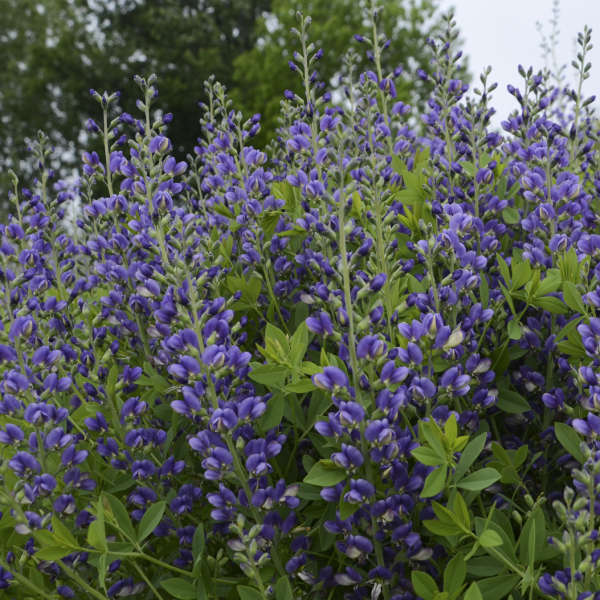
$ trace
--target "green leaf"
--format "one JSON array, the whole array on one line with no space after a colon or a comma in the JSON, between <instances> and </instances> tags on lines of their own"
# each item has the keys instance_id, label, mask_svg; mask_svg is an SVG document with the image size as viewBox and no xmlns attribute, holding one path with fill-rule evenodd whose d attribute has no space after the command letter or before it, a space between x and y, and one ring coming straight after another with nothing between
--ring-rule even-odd
<instances>
[{"instance_id":1,"label":"green leaf","mask_svg":"<svg viewBox=\"0 0 600 600\"><path fill-rule=\"evenodd\" d=\"M470 491L479 491L487 488L500 479L501 475L495 469L489 468L483 468L469 475L456 484L457 486Z\"/></svg>"},{"instance_id":2,"label":"green leaf","mask_svg":"<svg viewBox=\"0 0 600 600\"><path fill-rule=\"evenodd\" d=\"M512 290L518 289L525 285L531 278L531 267L528 261L523 261L517 260L513 258L511 266L512 276Z\"/></svg>"},{"instance_id":3,"label":"green leaf","mask_svg":"<svg viewBox=\"0 0 600 600\"><path fill-rule=\"evenodd\" d=\"M426 478L423 489L420 495L422 498L426 498L436 496L444 489L447 473L447 468L446 465L439 467L430 473Z\"/></svg>"},{"instance_id":4,"label":"green leaf","mask_svg":"<svg viewBox=\"0 0 600 600\"><path fill-rule=\"evenodd\" d=\"M423 282L418 280L415 276L408 272L407 279L408 291L412 293L421 293L426 290L426 286Z\"/></svg>"},{"instance_id":5,"label":"green leaf","mask_svg":"<svg viewBox=\"0 0 600 600\"><path fill-rule=\"evenodd\" d=\"M260 214L258 219L262 230L264 235L264 242L267 242L271 240L281 216L281 211L265 211Z\"/></svg>"},{"instance_id":6,"label":"green leaf","mask_svg":"<svg viewBox=\"0 0 600 600\"><path fill-rule=\"evenodd\" d=\"M294 333L290 341L290 356L292 364L300 366L303 360L310 341L308 329L304 320L298 327Z\"/></svg>"},{"instance_id":7,"label":"green leaf","mask_svg":"<svg viewBox=\"0 0 600 600\"><path fill-rule=\"evenodd\" d=\"M558 343L557 345L559 352L577 358L586 358L587 356L585 349L583 346L580 337L576 341L571 339L564 341Z\"/></svg>"},{"instance_id":8,"label":"green leaf","mask_svg":"<svg viewBox=\"0 0 600 600\"><path fill-rule=\"evenodd\" d=\"M469 161L461 161L459 162L460 166L466 175L471 178L474 178L477 171L477 169L473 162Z\"/></svg>"},{"instance_id":9,"label":"green leaf","mask_svg":"<svg viewBox=\"0 0 600 600\"><path fill-rule=\"evenodd\" d=\"M505 568L504 564L498 560L487 554L472 558L471 558L467 565L467 573L478 579L497 575L503 572Z\"/></svg>"},{"instance_id":10,"label":"green leaf","mask_svg":"<svg viewBox=\"0 0 600 600\"><path fill-rule=\"evenodd\" d=\"M453 512L456 517L466 529L471 530L471 519L469 511L465 501L460 492L456 491L456 493L453 500L452 507Z\"/></svg>"},{"instance_id":11,"label":"green leaf","mask_svg":"<svg viewBox=\"0 0 600 600\"><path fill-rule=\"evenodd\" d=\"M553 296L536 296L533 300L533 304L551 313L556 314L564 314L568 313L567 308L563 302L559 299Z\"/></svg>"},{"instance_id":12,"label":"green leaf","mask_svg":"<svg viewBox=\"0 0 600 600\"><path fill-rule=\"evenodd\" d=\"M465 448L461 455L454 474L455 481L460 481L460 480L475 461L482 451L485 445L487 437L487 433L482 433L470 441Z\"/></svg>"},{"instance_id":13,"label":"green leaf","mask_svg":"<svg viewBox=\"0 0 600 600\"><path fill-rule=\"evenodd\" d=\"M114 364L111 368L108 375L106 383L106 390L108 397L112 397L114 393L116 384L118 378L119 372L119 368L117 364Z\"/></svg>"},{"instance_id":14,"label":"green leaf","mask_svg":"<svg viewBox=\"0 0 600 600\"><path fill-rule=\"evenodd\" d=\"M412 450L411 454L421 463L428 466L438 466L445 463L445 457L440 457L432 448L421 446Z\"/></svg>"},{"instance_id":15,"label":"green leaf","mask_svg":"<svg viewBox=\"0 0 600 600\"><path fill-rule=\"evenodd\" d=\"M55 534L45 529L39 529L33 531L34 538L40 548L43 547L54 546L59 545L58 542L62 542L55 535Z\"/></svg>"},{"instance_id":16,"label":"green leaf","mask_svg":"<svg viewBox=\"0 0 600 600\"><path fill-rule=\"evenodd\" d=\"M509 519L503 519L504 515L499 511L495 511L492 516L491 520L478 517L475 518L475 529L478 536L482 534L485 530L493 530L502 539L502 545L496 548L496 552L502 553L513 562L517 562L515 551L516 546Z\"/></svg>"},{"instance_id":17,"label":"green leaf","mask_svg":"<svg viewBox=\"0 0 600 600\"><path fill-rule=\"evenodd\" d=\"M529 452L529 447L525 444L516 449L511 451L511 459L516 469L517 468L522 465L525 461Z\"/></svg>"},{"instance_id":18,"label":"green leaf","mask_svg":"<svg viewBox=\"0 0 600 600\"><path fill-rule=\"evenodd\" d=\"M54 535L58 541L63 542L68 546L75 548L79 547L77 541L71 532L61 521L57 515L53 515L51 520L52 528Z\"/></svg>"},{"instance_id":19,"label":"green leaf","mask_svg":"<svg viewBox=\"0 0 600 600\"><path fill-rule=\"evenodd\" d=\"M259 420L259 424L260 430L264 432L278 426L281 422L284 414L285 406L285 401L283 396L280 392L276 392L267 402L267 408Z\"/></svg>"},{"instance_id":20,"label":"green leaf","mask_svg":"<svg viewBox=\"0 0 600 600\"><path fill-rule=\"evenodd\" d=\"M465 594L464 600L484 600L480 590L476 582L473 582Z\"/></svg>"},{"instance_id":21,"label":"green leaf","mask_svg":"<svg viewBox=\"0 0 600 600\"><path fill-rule=\"evenodd\" d=\"M294 600L293 591L288 577L285 575L279 578L275 586L275 596L276 600Z\"/></svg>"},{"instance_id":22,"label":"green leaf","mask_svg":"<svg viewBox=\"0 0 600 600\"><path fill-rule=\"evenodd\" d=\"M538 505L534 510L525 523L519 537L519 558L523 564L533 564L530 557L533 557L534 561L539 560L547 544L546 524L544 512ZM530 546L533 541L533 547Z\"/></svg>"},{"instance_id":23,"label":"green leaf","mask_svg":"<svg viewBox=\"0 0 600 600\"><path fill-rule=\"evenodd\" d=\"M477 582L482 595L485 600L500 600L510 593L520 581L520 575L501 575L495 577L484 579Z\"/></svg>"},{"instance_id":24,"label":"green leaf","mask_svg":"<svg viewBox=\"0 0 600 600\"><path fill-rule=\"evenodd\" d=\"M102 502L98 502L97 505L98 506L96 518L88 527L87 542L93 547L104 552L107 552L107 545L103 507Z\"/></svg>"},{"instance_id":25,"label":"green leaf","mask_svg":"<svg viewBox=\"0 0 600 600\"><path fill-rule=\"evenodd\" d=\"M345 470L338 467L329 459L322 459L314 465L306 476L303 481L306 483L322 487L327 487L334 486L338 483L346 479L347 475Z\"/></svg>"},{"instance_id":26,"label":"green leaf","mask_svg":"<svg viewBox=\"0 0 600 600\"><path fill-rule=\"evenodd\" d=\"M102 494L107 501L113 516L117 524L124 533L131 539L135 539L135 530L127 510L121 501L113 495L108 493Z\"/></svg>"},{"instance_id":27,"label":"green leaf","mask_svg":"<svg viewBox=\"0 0 600 600\"><path fill-rule=\"evenodd\" d=\"M40 560L51 561L56 561L61 559L73 552L73 549L68 547L62 546L50 546L41 549L36 552L34 556Z\"/></svg>"},{"instance_id":28,"label":"green leaf","mask_svg":"<svg viewBox=\"0 0 600 600\"><path fill-rule=\"evenodd\" d=\"M303 362L302 365L302 372L306 374L307 375L311 376L322 372L323 368L323 367L311 362Z\"/></svg>"},{"instance_id":29,"label":"green leaf","mask_svg":"<svg viewBox=\"0 0 600 600\"><path fill-rule=\"evenodd\" d=\"M483 309L487 309L489 304L489 286L487 278L484 273L480 273L480 288L479 286L481 302Z\"/></svg>"},{"instance_id":30,"label":"green leaf","mask_svg":"<svg viewBox=\"0 0 600 600\"><path fill-rule=\"evenodd\" d=\"M166 507L166 501L159 501L148 508L144 514L139 524L137 541L140 543L153 532L160 522L164 514Z\"/></svg>"},{"instance_id":31,"label":"green leaf","mask_svg":"<svg viewBox=\"0 0 600 600\"><path fill-rule=\"evenodd\" d=\"M567 338L578 337L578 333L576 330L577 327L585 317L581 316L579 317L573 318L561 329L559 331L556 336L556 341L561 341Z\"/></svg>"},{"instance_id":32,"label":"green leaf","mask_svg":"<svg viewBox=\"0 0 600 600\"><path fill-rule=\"evenodd\" d=\"M509 321L507 328L509 338L513 340L519 340L522 336L522 329L520 323L514 320Z\"/></svg>"},{"instance_id":33,"label":"green leaf","mask_svg":"<svg viewBox=\"0 0 600 600\"><path fill-rule=\"evenodd\" d=\"M231 219L234 215L228 207L221 203L215 202L212 207L213 210L219 214L226 217Z\"/></svg>"},{"instance_id":34,"label":"green leaf","mask_svg":"<svg viewBox=\"0 0 600 600\"><path fill-rule=\"evenodd\" d=\"M536 522L535 518L529 520L531 523L528 536L528 566L533 567L535 563L536 557Z\"/></svg>"},{"instance_id":35,"label":"green leaf","mask_svg":"<svg viewBox=\"0 0 600 600\"><path fill-rule=\"evenodd\" d=\"M518 209L512 207L508 207L502 210L502 216L505 223L513 225L519 223L521 219L520 220L520 215Z\"/></svg>"},{"instance_id":36,"label":"green leaf","mask_svg":"<svg viewBox=\"0 0 600 600\"><path fill-rule=\"evenodd\" d=\"M557 439L564 449L572 455L576 460L582 464L585 462L585 458L580 448L582 440L573 428L563 423L558 422L554 424L554 431Z\"/></svg>"},{"instance_id":37,"label":"green leaf","mask_svg":"<svg viewBox=\"0 0 600 600\"><path fill-rule=\"evenodd\" d=\"M174 597L180 600L194 600L196 597L196 592L193 583L183 578L175 577L160 581L161 587Z\"/></svg>"},{"instance_id":38,"label":"green leaf","mask_svg":"<svg viewBox=\"0 0 600 600\"><path fill-rule=\"evenodd\" d=\"M203 556L205 545L205 535L203 523L199 523L195 530L192 542L192 552L194 568L199 562Z\"/></svg>"},{"instance_id":39,"label":"green leaf","mask_svg":"<svg viewBox=\"0 0 600 600\"><path fill-rule=\"evenodd\" d=\"M311 500L321 500L320 491L319 486L314 486L301 482L299 485L298 497L302 499Z\"/></svg>"},{"instance_id":40,"label":"green leaf","mask_svg":"<svg viewBox=\"0 0 600 600\"><path fill-rule=\"evenodd\" d=\"M413 570L411 574L411 579L415 593L423 598L423 600L432 600L439 591L434 579L428 574L422 571Z\"/></svg>"},{"instance_id":41,"label":"green leaf","mask_svg":"<svg viewBox=\"0 0 600 600\"><path fill-rule=\"evenodd\" d=\"M584 315L586 314L586 309L582 297L575 284L569 281L563 281L562 285L564 302L570 308L575 311Z\"/></svg>"},{"instance_id":42,"label":"green leaf","mask_svg":"<svg viewBox=\"0 0 600 600\"><path fill-rule=\"evenodd\" d=\"M478 538L480 545L485 548L500 546L503 544L502 538L500 536L497 532L491 529L485 529Z\"/></svg>"},{"instance_id":43,"label":"green leaf","mask_svg":"<svg viewBox=\"0 0 600 600\"><path fill-rule=\"evenodd\" d=\"M439 520L435 520L424 520L423 523L426 528L430 531L436 535L447 537L457 535L463 533L461 529L457 524L451 523L443 522Z\"/></svg>"},{"instance_id":44,"label":"green leaf","mask_svg":"<svg viewBox=\"0 0 600 600\"><path fill-rule=\"evenodd\" d=\"M445 423L444 429L444 433L447 440L450 444L452 447L457 438L458 430L457 424L456 417L454 413L452 413Z\"/></svg>"},{"instance_id":45,"label":"green leaf","mask_svg":"<svg viewBox=\"0 0 600 600\"><path fill-rule=\"evenodd\" d=\"M341 498L339 505L340 517L343 521L348 518L354 514L361 506L358 504L346 502Z\"/></svg>"},{"instance_id":46,"label":"green leaf","mask_svg":"<svg viewBox=\"0 0 600 600\"><path fill-rule=\"evenodd\" d=\"M361 198L359 193L355 191L351 196L352 202L350 211L350 215L357 219L361 218L364 212L364 204Z\"/></svg>"},{"instance_id":47,"label":"green leaf","mask_svg":"<svg viewBox=\"0 0 600 600\"><path fill-rule=\"evenodd\" d=\"M317 390L318 388L314 384L310 378L306 378L297 382L288 384L284 388L285 392L302 394Z\"/></svg>"},{"instance_id":48,"label":"green leaf","mask_svg":"<svg viewBox=\"0 0 600 600\"><path fill-rule=\"evenodd\" d=\"M240 600L264 600L263 596L260 591L254 588L247 586L239 585L236 587Z\"/></svg>"},{"instance_id":49,"label":"green leaf","mask_svg":"<svg viewBox=\"0 0 600 600\"><path fill-rule=\"evenodd\" d=\"M561 288L562 280L561 275L559 270L555 268L551 268L546 270L544 279L540 281L539 285L535 292L535 296L545 296L551 293L556 292Z\"/></svg>"},{"instance_id":50,"label":"green leaf","mask_svg":"<svg viewBox=\"0 0 600 600\"><path fill-rule=\"evenodd\" d=\"M580 281L579 264L576 252L573 246L571 247L568 252L558 258L558 266L561 273L562 279L576 284Z\"/></svg>"},{"instance_id":51,"label":"green leaf","mask_svg":"<svg viewBox=\"0 0 600 600\"><path fill-rule=\"evenodd\" d=\"M263 364L255 362L250 363L251 370L248 375L253 380L270 388L274 387L276 388L282 385L289 371L288 367L283 365Z\"/></svg>"},{"instance_id":52,"label":"green leaf","mask_svg":"<svg viewBox=\"0 0 600 600\"><path fill-rule=\"evenodd\" d=\"M434 421L419 421L419 432L427 441L437 454L441 457L446 457L446 452L443 443L443 433Z\"/></svg>"},{"instance_id":53,"label":"green leaf","mask_svg":"<svg viewBox=\"0 0 600 600\"><path fill-rule=\"evenodd\" d=\"M272 342L274 343L275 347L279 346L284 356L288 355L290 350L289 339L285 333L280 329L271 323L267 323L265 331L265 340L267 343Z\"/></svg>"},{"instance_id":54,"label":"green leaf","mask_svg":"<svg viewBox=\"0 0 600 600\"><path fill-rule=\"evenodd\" d=\"M98 559L98 580L102 588L106 591L106 576L108 569L108 553L103 553L105 554L100 555Z\"/></svg>"},{"instance_id":55,"label":"green leaf","mask_svg":"<svg viewBox=\"0 0 600 600\"><path fill-rule=\"evenodd\" d=\"M501 445L496 442L492 442L491 447L492 453L499 461L505 465L512 465L512 462L508 453Z\"/></svg>"},{"instance_id":56,"label":"green leaf","mask_svg":"<svg viewBox=\"0 0 600 600\"><path fill-rule=\"evenodd\" d=\"M447 565L444 571L444 590L453 594L458 593L462 586L466 577L466 564L463 555L459 553L452 558Z\"/></svg>"},{"instance_id":57,"label":"green leaf","mask_svg":"<svg viewBox=\"0 0 600 600\"><path fill-rule=\"evenodd\" d=\"M507 286L510 286L511 281L509 268L506 262L503 257L499 253L496 256L500 272L504 281Z\"/></svg>"},{"instance_id":58,"label":"green leaf","mask_svg":"<svg viewBox=\"0 0 600 600\"><path fill-rule=\"evenodd\" d=\"M500 388L496 404L496 406L506 413L519 414L530 411L531 407L525 398L517 392L504 388Z\"/></svg>"}]
</instances>

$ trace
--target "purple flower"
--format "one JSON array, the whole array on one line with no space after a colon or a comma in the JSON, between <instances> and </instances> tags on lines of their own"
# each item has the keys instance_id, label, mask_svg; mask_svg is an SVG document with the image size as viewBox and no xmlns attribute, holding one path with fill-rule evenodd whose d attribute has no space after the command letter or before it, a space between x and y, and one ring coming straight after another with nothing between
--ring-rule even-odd
<instances>
[{"instance_id":1,"label":"purple flower","mask_svg":"<svg viewBox=\"0 0 600 600\"><path fill-rule=\"evenodd\" d=\"M469 392L469 388L470 376L461 374L459 367L454 366L444 372L440 379L439 384L441 388L446 388L446 391L455 396L462 396Z\"/></svg>"},{"instance_id":2,"label":"purple flower","mask_svg":"<svg viewBox=\"0 0 600 600\"><path fill-rule=\"evenodd\" d=\"M369 285L370 290L375 292L380 290L384 286L387 279L387 274L381 273L374 277L371 281Z\"/></svg>"},{"instance_id":3,"label":"purple flower","mask_svg":"<svg viewBox=\"0 0 600 600\"><path fill-rule=\"evenodd\" d=\"M155 473L156 469L155 465L149 460L137 460L132 463L131 468L132 477L137 480L144 479L151 477Z\"/></svg>"},{"instance_id":4,"label":"purple flower","mask_svg":"<svg viewBox=\"0 0 600 600\"><path fill-rule=\"evenodd\" d=\"M401 367L396 367L394 361L390 360L383 367L380 374L380 379L385 385L400 383L406 379L410 372L408 368L403 366Z\"/></svg>"},{"instance_id":5,"label":"purple flower","mask_svg":"<svg viewBox=\"0 0 600 600\"><path fill-rule=\"evenodd\" d=\"M572 422L572 427L581 434L585 436L596 435L600 435L600 417L590 412L585 419L574 419Z\"/></svg>"},{"instance_id":6,"label":"purple flower","mask_svg":"<svg viewBox=\"0 0 600 600\"><path fill-rule=\"evenodd\" d=\"M348 427L354 427L364 420L365 416L365 410L359 403L352 401L350 402L341 402L339 410L339 420L342 425Z\"/></svg>"},{"instance_id":7,"label":"purple flower","mask_svg":"<svg viewBox=\"0 0 600 600\"><path fill-rule=\"evenodd\" d=\"M17 476L22 477L29 473L39 473L41 469L40 463L30 454L26 452L17 452L8 462L8 466L14 471Z\"/></svg>"},{"instance_id":8,"label":"purple flower","mask_svg":"<svg viewBox=\"0 0 600 600\"><path fill-rule=\"evenodd\" d=\"M362 581L362 576L356 570L351 567L346 567L344 572L335 575L334 579L337 584L342 586L355 585L361 581Z\"/></svg>"},{"instance_id":9,"label":"purple flower","mask_svg":"<svg viewBox=\"0 0 600 600\"><path fill-rule=\"evenodd\" d=\"M350 491L344 495L344 500L349 503L362 504L375 495L375 488L369 481L362 479L356 479L358 480L350 479Z\"/></svg>"},{"instance_id":10,"label":"purple flower","mask_svg":"<svg viewBox=\"0 0 600 600\"><path fill-rule=\"evenodd\" d=\"M171 402L171 406L174 411L188 417L192 417L196 413L200 411L202 407L199 396L198 396L193 388L189 386L184 386L181 391L183 399L181 400L175 400Z\"/></svg>"},{"instance_id":11,"label":"purple flower","mask_svg":"<svg viewBox=\"0 0 600 600\"><path fill-rule=\"evenodd\" d=\"M330 390L334 390L337 388L343 388L348 386L348 377L342 370L337 367L328 366L324 368L322 373L315 374L312 378L314 385L322 389Z\"/></svg>"},{"instance_id":12,"label":"purple flower","mask_svg":"<svg viewBox=\"0 0 600 600\"><path fill-rule=\"evenodd\" d=\"M306 323L308 330L318 335L329 335L333 334L333 325L331 320L328 314L322 311L314 317L310 317L306 319Z\"/></svg>"},{"instance_id":13,"label":"purple flower","mask_svg":"<svg viewBox=\"0 0 600 600\"><path fill-rule=\"evenodd\" d=\"M363 463L364 459L360 451L352 445L342 444L342 448L341 452L338 452L331 455L331 459L336 465L349 471L353 471L360 467Z\"/></svg>"},{"instance_id":14,"label":"purple flower","mask_svg":"<svg viewBox=\"0 0 600 600\"><path fill-rule=\"evenodd\" d=\"M356 351L358 358L365 358L370 360L374 360L383 354L388 346L376 336L369 335L364 337L358 342Z\"/></svg>"},{"instance_id":15,"label":"purple flower","mask_svg":"<svg viewBox=\"0 0 600 600\"><path fill-rule=\"evenodd\" d=\"M369 539L361 535L350 535L345 542L338 542L338 549L352 559L358 559L364 555L373 552L373 544Z\"/></svg>"},{"instance_id":16,"label":"purple flower","mask_svg":"<svg viewBox=\"0 0 600 600\"><path fill-rule=\"evenodd\" d=\"M22 430L18 426L9 423L6 426L4 431L0 430L0 443L5 444L17 444L24 439L24 434Z\"/></svg>"},{"instance_id":17,"label":"purple flower","mask_svg":"<svg viewBox=\"0 0 600 600\"><path fill-rule=\"evenodd\" d=\"M170 141L165 137L161 135L153 137L150 142L148 148L152 154L159 152L161 153L167 151L170 147Z\"/></svg>"}]
</instances>

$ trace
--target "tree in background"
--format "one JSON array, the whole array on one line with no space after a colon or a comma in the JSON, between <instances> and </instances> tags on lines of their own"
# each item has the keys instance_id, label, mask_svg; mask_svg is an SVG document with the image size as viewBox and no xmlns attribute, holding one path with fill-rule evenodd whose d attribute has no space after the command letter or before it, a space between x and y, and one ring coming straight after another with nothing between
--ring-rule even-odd
<instances>
[{"instance_id":1,"label":"tree in background","mask_svg":"<svg viewBox=\"0 0 600 600\"><path fill-rule=\"evenodd\" d=\"M84 122L96 110L87 90L121 90L123 110L134 113L137 91L131 75L155 72L159 77L161 106L175 115L168 132L179 151L192 149L199 130L197 102L204 99L203 81L212 73L227 89L245 114L262 113L264 126L256 143L265 144L276 131L275 119L284 88L295 90L298 83L286 64L297 42L290 32L297 9L313 16L311 39L325 51L318 67L321 79L328 82L334 77L342 54L355 43L351 37L365 29L363 0L160 0L0 0L0 60L4 70L0 90L0 194L4 201L8 187L7 168L16 167L23 171L22 161L28 157L25 140L43 128L55 146L77 163L77 143L83 141ZM383 10L381 28L393 40L384 58L389 68L401 65L411 73L398 90L399 99L424 101L428 93L427 84L413 74L418 67L426 70L431 53L425 42L440 26L436 0L381 0Z\"/></svg>"},{"instance_id":2,"label":"tree in background","mask_svg":"<svg viewBox=\"0 0 600 600\"><path fill-rule=\"evenodd\" d=\"M73 150L87 118L97 109L88 92L90 88L122 92L122 107L134 113L138 90L132 79L133 74L158 73L162 106L175 114L169 133L180 148L190 148L198 133L197 121L200 113L195 103L203 97L203 81L213 73L228 87L233 85L232 68L235 57L253 48L256 19L270 6L270 0L86 0L0 0L0 59L4 67L0 91L0 171L6 180L6 170L27 157L25 138L34 136L38 129L44 129L57 148ZM73 163L78 159L73 152Z\"/></svg>"},{"instance_id":3,"label":"tree in background","mask_svg":"<svg viewBox=\"0 0 600 600\"><path fill-rule=\"evenodd\" d=\"M259 141L264 143L272 136L276 126L275 120L280 112L280 102L285 88L298 92L299 78L287 67L293 51L298 48L298 41L290 29L297 26L296 9L312 17L310 40L323 50L323 56L317 65L320 79L328 84L336 85L335 76L339 74L342 55L352 46L356 46L353 36L365 31L369 20L364 17L371 0L272 0L270 12L257 21L256 43L252 49L238 56L235 61L234 84L231 93L236 105L249 114L261 112L263 128ZM418 68L427 71L432 54L426 40L440 31L442 20L437 0L384 0L378 3L383 8L378 29L386 34L391 43L382 57L385 70L390 71L401 65L408 74L397 87L398 99L408 102L425 103L431 89L430 84L416 75ZM362 61L357 67L358 72L369 68L366 49L358 48Z\"/></svg>"}]
</instances>

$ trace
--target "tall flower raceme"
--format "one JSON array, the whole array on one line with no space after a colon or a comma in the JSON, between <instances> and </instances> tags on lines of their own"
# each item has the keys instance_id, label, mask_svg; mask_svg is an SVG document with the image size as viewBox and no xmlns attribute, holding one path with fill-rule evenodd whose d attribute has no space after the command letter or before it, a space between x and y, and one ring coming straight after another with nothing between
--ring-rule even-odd
<instances>
[{"instance_id":1,"label":"tall flower raceme","mask_svg":"<svg viewBox=\"0 0 600 600\"><path fill-rule=\"evenodd\" d=\"M436 88L425 110L404 104L395 92L402 68L383 73L380 59L390 42L378 28L379 6L368 3L369 33L355 36L373 68L357 74L352 52L344 60L344 99L336 104L316 72L322 51L310 43L310 19L298 15L298 46L289 67L299 74L299 91L285 91L279 137L266 152L251 146L261 116L241 117L216 81L207 81L207 103L201 107L198 144L185 161L177 157L167 131L173 115L154 111L159 104L156 77L136 78L142 93L135 116L119 111L119 95L92 91L102 118L87 123L103 151L83 153L82 179L71 185L56 181L49 165L50 150L42 134L32 146L39 171L29 190L15 178L13 217L0 228L0 395L0 587L13 597L86 597L291 599L304 597L413 599L594 598L596 546L599 355L597 235L598 153L593 101L580 93L589 71L590 30L579 36L578 89L562 95L560 115L553 108L560 95L546 75L521 68L522 88L509 87L519 106L503 123L503 134L490 129L492 82L486 69L472 95L462 77L452 14L440 39L429 41L436 57L430 72L413 75L432 79ZM82 206L73 229L63 217L76 195Z\"/></svg>"}]
</instances>

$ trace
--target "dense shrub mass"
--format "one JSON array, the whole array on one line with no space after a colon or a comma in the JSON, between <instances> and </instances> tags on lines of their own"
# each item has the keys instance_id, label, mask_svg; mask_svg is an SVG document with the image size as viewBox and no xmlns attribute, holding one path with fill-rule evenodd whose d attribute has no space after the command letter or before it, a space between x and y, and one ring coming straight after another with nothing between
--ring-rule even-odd
<instances>
[{"instance_id":1,"label":"dense shrub mass","mask_svg":"<svg viewBox=\"0 0 600 600\"><path fill-rule=\"evenodd\" d=\"M31 191L15 180L14 215L1 229L0 376L0 586L7 598L318 599L452 600L562 598L577 600L599 598L600 358L600 231L600 151L591 101L580 94L588 72L589 29L579 37L579 91L552 89L548 74L520 68L522 86L510 89L519 106L498 132L492 131L488 71L473 94L455 76L461 56L452 50L456 34L451 15L443 39L429 42L437 59L427 75L436 87L427 107L410 107L394 99L399 70L382 74L380 57L389 42L377 30L374 10L372 38L356 37L368 47L374 70L356 75L352 53L346 60L345 97L336 105L318 84L314 68L322 52L308 43L308 19L299 16L299 50L290 66L302 79L304 96L285 92L280 138L266 154L250 145L259 128L259 115L246 121L231 108L221 85L209 81L197 147L185 163L173 158L167 131L170 114L154 118L158 95L155 78L141 79L140 119L117 111L118 94L95 93L103 119L87 125L104 140L105 156L87 152L78 189L54 182L43 134L34 146L40 173ZM83 210L70 227L67 206L77 194ZM416 134L420 120L428 134Z\"/></svg>"}]
</instances>

